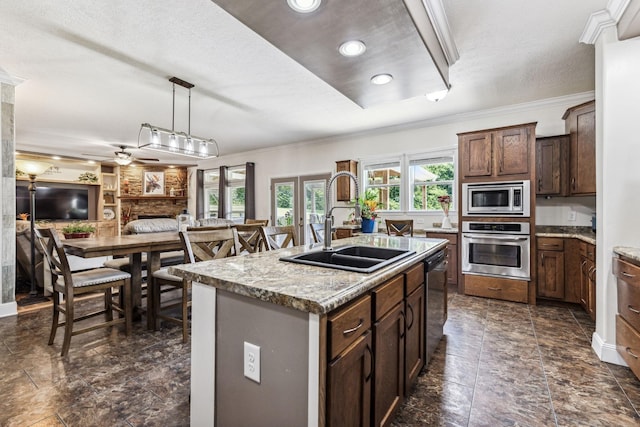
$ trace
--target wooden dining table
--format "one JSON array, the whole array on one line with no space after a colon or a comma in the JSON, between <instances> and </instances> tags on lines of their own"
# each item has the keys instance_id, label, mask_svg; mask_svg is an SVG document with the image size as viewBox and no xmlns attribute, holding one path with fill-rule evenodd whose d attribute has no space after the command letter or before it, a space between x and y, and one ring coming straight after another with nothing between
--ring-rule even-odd
<instances>
[{"instance_id":1,"label":"wooden dining table","mask_svg":"<svg viewBox=\"0 0 640 427\"><path fill-rule=\"evenodd\" d=\"M96 238L68 239L63 241L67 253L84 258L125 255L129 256L130 264L132 295L132 307L134 307L134 319L140 319L142 311L141 307L142 293L142 254L147 252L147 278L152 278L152 274L160 268L160 253L182 249L182 246L178 232L160 232L158 233L148 233ZM154 329L154 323L148 300L147 302L147 329Z\"/></svg>"}]
</instances>

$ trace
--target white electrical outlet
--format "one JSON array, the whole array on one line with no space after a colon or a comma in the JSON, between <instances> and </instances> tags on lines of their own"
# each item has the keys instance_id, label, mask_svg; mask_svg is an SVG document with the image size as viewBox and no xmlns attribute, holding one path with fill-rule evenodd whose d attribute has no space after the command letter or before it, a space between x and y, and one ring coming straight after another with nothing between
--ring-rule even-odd
<instances>
[{"instance_id":1,"label":"white electrical outlet","mask_svg":"<svg viewBox=\"0 0 640 427\"><path fill-rule=\"evenodd\" d=\"M568 220L571 221L576 221L576 211L570 210L568 216Z\"/></svg>"},{"instance_id":2,"label":"white electrical outlet","mask_svg":"<svg viewBox=\"0 0 640 427\"><path fill-rule=\"evenodd\" d=\"M244 376L260 384L260 347L250 343L244 341Z\"/></svg>"}]
</instances>

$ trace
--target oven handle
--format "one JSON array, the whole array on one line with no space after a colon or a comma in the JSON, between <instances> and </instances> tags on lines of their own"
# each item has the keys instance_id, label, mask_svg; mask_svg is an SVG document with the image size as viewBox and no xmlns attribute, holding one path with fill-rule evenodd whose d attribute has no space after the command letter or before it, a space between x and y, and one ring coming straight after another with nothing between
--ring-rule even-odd
<instances>
[{"instance_id":1,"label":"oven handle","mask_svg":"<svg viewBox=\"0 0 640 427\"><path fill-rule=\"evenodd\" d=\"M493 239L509 241L524 241L529 239L529 237L517 237L505 236L495 235L473 234L474 235L467 234L463 234L463 237L472 239L476 239L480 238L485 239Z\"/></svg>"}]
</instances>

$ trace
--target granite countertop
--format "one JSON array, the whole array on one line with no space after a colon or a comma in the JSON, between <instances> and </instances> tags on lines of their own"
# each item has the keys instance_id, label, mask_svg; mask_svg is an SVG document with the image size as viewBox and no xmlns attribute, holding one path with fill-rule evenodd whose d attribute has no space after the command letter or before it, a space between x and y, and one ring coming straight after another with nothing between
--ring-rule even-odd
<instances>
[{"instance_id":1,"label":"granite countertop","mask_svg":"<svg viewBox=\"0 0 640 427\"><path fill-rule=\"evenodd\" d=\"M537 225L535 228L535 237L551 237L574 238L581 240L594 245L596 244L596 233L594 233L590 227L585 226L581 227L575 226L555 226Z\"/></svg>"},{"instance_id":2,"label":"granite countertop","mask_svg":"<svg viewBox=\"0 0 640 427\"><path fill-rule=\"evenodd\" d=\"M170 267L169 272L196 282L260 300L316 314L326 313L345 304L368 291L439 249L445 247L448 241L440 239L412 238L381 235L361 235L356 237L334 241L333 248L351 245L367 245L412 250L416 253L376 272L367 274L279 261L280 257L321 250L320 244L257 253L248 255Z\"/></svg>"},{"instance_id":3,"label":"granite countertop","mask_svg":"<svg viewBox=\"0 0 640 427\"><path fill-rule=\"evenodd\" d=\"M638 262L640 262L640 248L628 247L618 246L613 247L613 253L623 256L624 256Z\"/></svg>"}]
</instances>

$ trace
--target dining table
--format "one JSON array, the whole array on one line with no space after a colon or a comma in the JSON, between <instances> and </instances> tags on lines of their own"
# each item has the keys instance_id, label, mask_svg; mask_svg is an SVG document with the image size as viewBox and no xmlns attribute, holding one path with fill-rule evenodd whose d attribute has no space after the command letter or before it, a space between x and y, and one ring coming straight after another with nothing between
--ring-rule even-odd
<instances>
[{"instance_id":1,"label":"dining table","mask_svg":"<svg viewBox=\"0 0 640 427\"><path fill-rule=\"evenodd\" d=\"M132 306L134 310L134 320L140 320L143 310L141 305L142 299L142 254L147 253L146 269L148 278L152 277L153 272L157 271L161 266L160 253L182 249L182 245L178 232L159 232L157 233L147 233L94 238L65 239L63 243L67 253L84 258L90 258L108 256L129 256L132 293ZM155 321L150 304L151 299L148 294L147 303L147 329L155 329ZM147 293L152 287L147 286Z\"/></svg>"}]
</instances>

